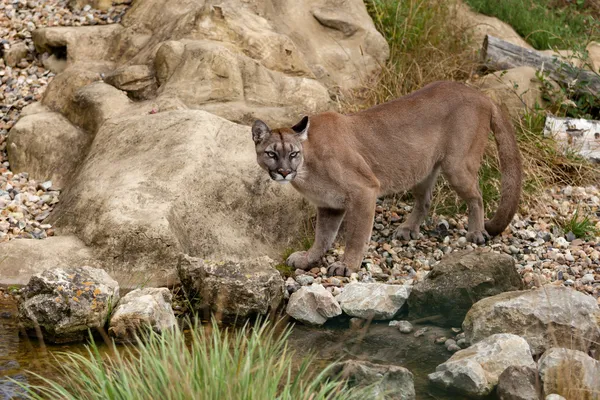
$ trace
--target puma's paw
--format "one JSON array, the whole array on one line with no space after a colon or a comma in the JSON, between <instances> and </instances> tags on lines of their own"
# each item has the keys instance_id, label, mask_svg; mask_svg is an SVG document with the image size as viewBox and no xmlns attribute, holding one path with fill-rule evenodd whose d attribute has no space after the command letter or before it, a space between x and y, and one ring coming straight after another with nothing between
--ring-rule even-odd
<instances>
[{"instance_id":1,"label":"puma's paw","mask_svg":"<svg viewBox=\"0 0 600 400\"><path fill-rule=\"evenodd\" d=\"M486 240L490 238L486 231L474 231L472 232L468 232L466 236L467 241L474 243L478 245L482 245L486 243Z\"/></svg>"},{"instance_id":2,"label":"puma's paw","mask_svg":"<svg viewBox=\"0 0 600 400\"><path fill-rule=\"evenodd\" d=\"M415 240L419 238L419 230L417 229L412 229L408 227L400 225L402 226L398 227L394 233L394 239L404 240L408 241L412 239L416 239Z\"/></svg>"},{"instance_id":3,"label":"puma's paw","mask_svg":"<svg viewBox=\"0 0 600 400\"><path fill-rule=\"evenodd\" d=\"M327 274L329 276L342 276L349 277L353 271L342 262L338 261L332 264L328 267Z\"/></svg>"},{"instance_id":4,"label":"puma's paw","mask_svg":"<svg viewBox=\"0 0 600 400\"><path fill-rule=\"evenodd\" d=\"M291 267L297 269L308 270L310 267L310 265L307 251L298 251L291 254L286 260L286 264Z\"/></svg>"}]
</instances>

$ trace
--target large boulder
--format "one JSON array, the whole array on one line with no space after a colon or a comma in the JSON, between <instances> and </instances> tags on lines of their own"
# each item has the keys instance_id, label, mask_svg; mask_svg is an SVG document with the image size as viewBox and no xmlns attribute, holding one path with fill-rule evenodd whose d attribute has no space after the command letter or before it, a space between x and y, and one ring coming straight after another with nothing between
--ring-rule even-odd
<instances>
[{"instance_id":1,"label":"large boulder","mask_svg":"<svg viewBox=\"0 0 600 400\"><path fill-rule=\"evenodd\" d=\"M85 266L81 267L53 268L32 276L24 290L18 306L20 326L30 335L54 343L62 343L82 340L88 336L88 330L103 330L108 320L111 310L119 300L119 285L103 270Z\"/></svg>"},{"instance_id":2,"label":"large boulder","mask_svg":"<svg viewBox=\"0 0 600 400\"><path fill-rule=\"evenodd\" d=\"M243 261L266 255L275 258L295 240L307 217L306 204L292 188L273 184L268 175L258 167L249 128L240 126L203 111L192 110L166 111L152 115L145 111L119 117L102 125L78 174L61 194L61 201L49 219L61 234L74 234L93 249L98 258L108 266L117 280L156 286L173 282L179 253L215 260Z\"/></svg>"},{"instance_id":3,"label":"large boulder","mask_svg":"<svg viewBox=\"0 0 600 400\"><path fill-rule=\"evenodd\" d=\"M161 333L174 327L177 322L172 307L172 294L168 288L145 288L134 290L126 294L120 301L110 317L109 329L108 333L119 341L131 341L135 340L137 335L143 334L146 330L151 329L157 333Z\"/></svg>"},{"instance_id":4,"label":"large boulder","mask_svg":"<svg viewBox=\"0 0 600 400\"><path fill-rule=\"evenodd\" d=\"M330 318L336 317L342 313L340 306L331 293L320 284L314 284L310 286L304 286L290 295L288 304L286 308L286 313L295 319L303 323L311 325L322 325Z\"/></svg>"},{"instance_id":5,"label":"large boulder","mask_svg":"<svg viewBox=\"0 0 600 400\"><path fill-rule=\"evenodd\" d=\"M402 285L394 285L379 283L350 283L344 287L344 291L335 298L340 304L343 311L350 316L370 320L388 320L393 318L402 308L405 304L411 291L411 287Z\"/></svg>"},{"instance_id":6,"label":"large boulder","mask_svg":"<svg viewBox=\"0 0 600 400\"><path fill-rule=\"evenodd\" d=\"M544 392L548 394L559 394L568 399L595 400L600 399L600 362L592 358L585 353L580 351L561 348L552 348L545 352L538 362L539 373L543 384Z\"/></svg>"},{"instance_id":7,"label":"large boulder","mask_svg":"<svg viewBox=\"0 0 600 400\"><path fill-rule=\"evenodd\" d=\"M484 298L496 295L504 292L523 289L521 278L515 267L514 259L507 255L488 252L477 251L454 253L442 259L424 279L413 286L408 302L410 319L416 319L436 315L442 317L435 323L442 323L449 326L461 326L465 315L474 303Z\"/></svg>"},{"instance_id":8,"label":"large boulder","mask_svg":"<svg viewBox=\"0 0 600 400\"><path fill-rule=\"evenodd\" d=\"M27 115L19 120L11 130L8 136L7 151L13 173L28 172L29 176L39 181L52 181L55 187L61 188L67 183L86 153L93 137L75 126L61 114L54 112L42 112Z\"/></svg>"},{"instance_id":9,"label":"large boulder","mask_svg":"<svg viewBox=\"0 0 600 400\"><path fill-rule=\"evenodd\" d=\"M467 314L463 326L467 339L472 343L476 343L495 333L510 333L519 335L526 339L535 355L539 355L551 347L562 346L586 351L597 347L600 342L600 308L593 297L569 288L551 285L547 285L535 290L508 292L484 299L476 303Z\"/></svg>"},{"instance_id":10,"label":"large boulder","mask_svg":"<svg viewBox=\"0 0 600 400\"><path fill-rule=\"evenodd\" d=\"M491 393L498 383L499 377L506 368L513 366L536 368L528 343L520 337L512 334L495 334L468 348L457 352L446 362L438 366L435 372L428 375L430 382L445 389L458 392L471 397L482 397Z\"/></svg>"},{"instance_id":11,"label":"large boulder","mask_svg":"<svg viewBox=\"0 0 600 400\"><path fill-rule=\"evenodd\" d=\"M181 254L177 268L179 276L186 295L200 309L208 310L224 317L247 317L255 315L264 315L278 308L284 297L284 282L279 272L274 267L275 263L267 257L261 257L243 262L211 262Z\"/></svg>"},{"instance_id":12,"label":"large boulder","mask_svg":"<svg viewBox=\"0 0 600 400\"><path fill-rule=\"evenodd\" d=\"M413 374L407 369L403 367L393 365L375 364L367 361L349 360L336 365L332 371L334 375L339 375L343 379L347 379L351 386L362 387L370 386L369 390L368 399L374 399L399 400L414 400L416 397L413 378Z\"/></svg>"}]
</instances>

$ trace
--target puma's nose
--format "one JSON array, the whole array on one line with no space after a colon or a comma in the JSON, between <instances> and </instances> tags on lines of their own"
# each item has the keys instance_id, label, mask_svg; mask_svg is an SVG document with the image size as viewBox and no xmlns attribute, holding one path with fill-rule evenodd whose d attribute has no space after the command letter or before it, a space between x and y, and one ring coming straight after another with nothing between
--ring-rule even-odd
<instances>
[{"instance_id":1,"label":"puma's nose","mask_svg":"<svg viewBox=\"0 0 600 400\"><path fill-rule=\"evenodd\" d=\"M284 178L291 173L291 170L285 170L281 168L279 170L278 168L278 173L280 173Z\"/></svg>"}]
</instances>

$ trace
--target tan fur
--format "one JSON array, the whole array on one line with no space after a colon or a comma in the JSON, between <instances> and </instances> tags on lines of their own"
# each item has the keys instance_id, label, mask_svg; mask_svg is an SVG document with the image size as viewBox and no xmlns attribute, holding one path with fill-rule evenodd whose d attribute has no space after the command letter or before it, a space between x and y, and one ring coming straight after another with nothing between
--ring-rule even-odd
<instances>
[{"instance_id":1,"label":"tan fur","mask_svg":"<svg viewBox=\"0 0 600 400\"><path fill-rule=\"evenodd\" d=\"M406 96L355 114L343 115L333 112L327 112L309 117L307 129L300 135L298 127L270 130L264 124L265 131L256 130L255 140L259 165L270 171L274 168L292 174L292 186L318 207L315 242L309 251L293 253L287 261L290 266L305 269L314 265L333 243L342 220L346 221L346 248L342 261L330 266L329 274L344 275L358 271L362 261L366 244L370 238L377 197L411 189L415 198L414 210L396 232L396 236L405 239L416 238L421 224L429 210L432 190L439 172L444 175L452 187L467 204L469 209L468 240L484 244L486 232L492 235L500 234L511 220L517 208L521 189L521 161L512 124L498 106L478 91L455 82L436 82ZM478 174L489 131L494 132L498 146L502 177L501 198L499 208L493 219L484 225L483 203L478 184ZM268 145L279 150L275 158L271 152L268 161L262 153ZM286 150L289 145L291 150L302 149L288 160ZM280 164L288 161L294 162L283 169Z\"/></svg>"}]
</instances>

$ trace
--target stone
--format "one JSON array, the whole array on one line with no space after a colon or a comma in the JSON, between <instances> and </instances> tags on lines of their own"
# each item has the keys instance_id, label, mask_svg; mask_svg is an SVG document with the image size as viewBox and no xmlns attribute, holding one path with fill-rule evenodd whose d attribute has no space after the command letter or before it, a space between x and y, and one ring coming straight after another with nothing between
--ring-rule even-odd
<instances>
[{"instance_id":1,"label":"stone","mask_svg":"<svg viewBox=\"0 0 600 400\"><path fill-rule=\"evenodd\" d=\"M410 319L416 319L438 315L442 317L434 322L450 327L461 325L465 316L473 304L484 298L496 295L504 292L522 289L522 280L516 269L514 259L507 255L476 250L474 251L461 251L448 255L441 260L424 279L413 286L408 302Z\"/></svg>"},{"instance_id":2,"label":"stone","mask_svg":"<svg viewBox=\"0 0 600 400\"><path fill-rule=\"evenodd\" d=\"M568 399L584 399L595 400L600 399L600 362L594 359L581 351L555 347L546 351L538 361L539 374L543 384L544 393L551 393L561 395Z\"/></svg>"},{"instance_id":3,"label":"stone","mask_svg":"<svg viewBox=\"0 0 600 400\"><path fill-rule=\"evenodd\" d=\"M562 396L561 396L557 394L551 394L547 396L546 396L545 400L568 400Z\"/></svg>"},{"instance_id":4,"label":"stone","mask_svg":"<svg viewBox=\"0 0 600 400\"><path fill-rule=\"evenodd\" d=\"M400 310L404 305L410 293L410 287L401 285L393 285L378 283L351 283L346 285L343 292L335 297L342 309L347 315L370 320L388 320L393 318Z\"/></svg>"},{"instance_id":5,"label":"stone","mask_svg":"<svg viewBox=\"0 0 600 400\"><path fill-rule=\"evenodd\" d=\"M524 366L508 366L499 377L497 389L497 394L500 400L539 400L542 398L541 387L538 377L537 369Z\"/></svg>"},{"instance_id":6,"label":"stone","mask_svg":"<svg viewBox=\"0 0 600 400\"><path fill-rule=\"evenodd\" d=\"M43 340L53 343L62 343L82 340L88 336L88 329L93 331L105 329L111 309L119 302L119 285L103 270L84 266L80 267L53 268L32 276L24 290L18 306L19 312L19 325L31 336L42 335Z\"/></svg>"},{"instance_id":7,"label":"stone","mask_svg":"<svg viewBox=\"0 0 600 400\"><path fill-rule=\"evenodd\" d=\"M398 325L397 323L398 330L402 333L407 334L412 332L413 330L413 325L408 321L399 321Z\"/></svg>"},{"instance_id":8,"label":"stone","mask_svg":"<svg viewBox=\"0 0 600 400\"><path fill-rule=\"evenodd\" d=\"M22 59L27 57L29 50L27 46L24 42L18 42L14 44L8 49L4 51L3 57L6 65L10 67L15 67Z\"/></svg>"},{"instance_id":9,"label":"stone","mask_svg":"<svg viewBox=\"0 0 600 400\"><path fill-rule=\"evenodd\" d=\"M143 335L146 330L150 329L159 334L175 327L177 322L172 307L172 294L168 288L144 288L133 290L121 298L110 318L108 333L118 341L126 342L135 340L137 336Z\"/></svg>"},{"instance_id":10,"label":"stone","mask_svg":"<svg viewBox=\"0 0 600 400\"><path fill-rule=\"evenodd\" d=\"M495 334L468 348L458 351L447 361L436 368L436 372L428 375L429 381L433 384L447 390L451 390L467 396L482 397L491 393L497 385L501 373L510 366L520 366L535 368L535 363L528 345L526 341L518 336L510 334Z\"/></svg>"},{"instance_id":11,"label":"stone","mask_svg":"<svg viewBox=\"0 0 600 400\"><path fill-rule=\"evenodd\" d=\"M322 325L330 318L336 317L342 313L340 306L331 293L320 284L314 284L310 286L304 286L291 295L286 309L286 313L295 319L303 323L310 325Z\"/></svg>"},{"instance_id":12,"label":"stone","mask_svg":"<svg viewBox=\"0 0 600 400\"><path fill-rule=\"evenodd\" d=\"M156 94L157 86L153 70L148 65L130 65L128 66L121 67L105 75L104 81L120 90L126 91L130 97L139 100L150 99Z\"/></svg>"},{"instance_id":13,"label":"stone","mask_svg":"<svg viewBox=\"0 0 600 400\"><path fill-rule=\"evenodd\" d=\"M522 336L530 345L534 355L541 355L545 350L557 346L568 346L575 349L588 350L596 347L600 339L600 328L598 324L600 320L600 309L594 298L569 288L550 285L546 285L536 290L508 292L481 300L474 305L468 313L463 324L467 340L474 344L495 333L511 333Z\"/></svg>"},{"instance_id":14,"label":"stone","mask_svg":"<svg viewBox=\"0 0 600 400\"><path fill-rule=\"evenodd\" d=\"M274 184L265 172L256 165L256 155L249 128L232 123L201 110L163 111L153 115L138 111L133 115L120 115L103 124L95 136L87 157L77 174L61 194L61 200L49 218L59 233L75 235L92 247L97 258L111 267L111 272L117 280L135 284L150 282L152 286L173 285L178 256L182 252L205 259L242 262L266 255L272 258L279 257L300 232L308 214L308 205L292 188Z\"/></svg>"},{"instance_id":15,"label":"stone","mask_svg":"<svg viewBox=\"0 0 600 400\"><path fill-rule=\"evenodd\" d=\"M8 136L7 150L12 170L15 174L26 170L36 181L44 181L51 180L58 187L64 187L81 162L87 151L93 137L73 125L61 114L53 112L43 112L29 115L20 119L11 130Z\"/></svg>"},{"instance_id":16,"label":"stone","mask_svg":"<svg viewBox=\"0 0 600 400\"><path fill-rule=\"evenodd\" d=\"M521 66L509 70L494 72L483 77L475 84L479 89L495 101L506 106L511 116L518 117L527 111L535 108L536 104L543 107L546 103L543 97L542 88L542 84L536 75L537 72L535 68L528 66ZM548 82L554 86L557 85L548 78Z\"/></svg>"},{"instance_id":17,"label":"stone","mask_svg":"<svg viewBox=\"0 0 600 400\"><path fill-rule=\"evenodd\" d=\"M413 375L409 370L403 367L392 365L375 364L367 361L350 360L339 363L333 368L332 375L339 376L343 379L348 379L351 386L362 387L372 385L367 396L371 399L408 400L414 400L416 397L414 386Z\"/></svg>"},{"instance_id":18,"label":"stone","mask_svg":"<svg viewBox=\"0 0 600 400\"><path fill-rule=\"evenodd\" d=\"M296 280L301 286L305 286L312 285L314 281L314 277L309 275L299 275L296 279Z\"/></svg>"},{"instance_id":19,"label":"stone","mask_svg":"<svg viewBox=\"0 0 600 400\"><path fill-rule=\"evenodd\" d=\"M0 243L0 285L27 285L31 277L58 265L86 265L98 268L102 266L95 257L91 249L76 237L67 235L61 236L49 237L43 240L14 240L4 243Z\"/></svg>"},{"instance_id":20,"label":"stone","mask_svg":"<svg viewBox=\"0 0 600 400\"><path fill-rule=\"evenodd\" d=\"M225 317L242 318L257 315L265 315L279 306L283 299L284 287L284 282L278 271L274 267L276 262L265 256L242 262L229 261L221 262L213 262L181 254L179 260L177 268L180 280L188 298L199 300L198 308L205 308L217 314Z\"/></svg>"}]
</instances>

